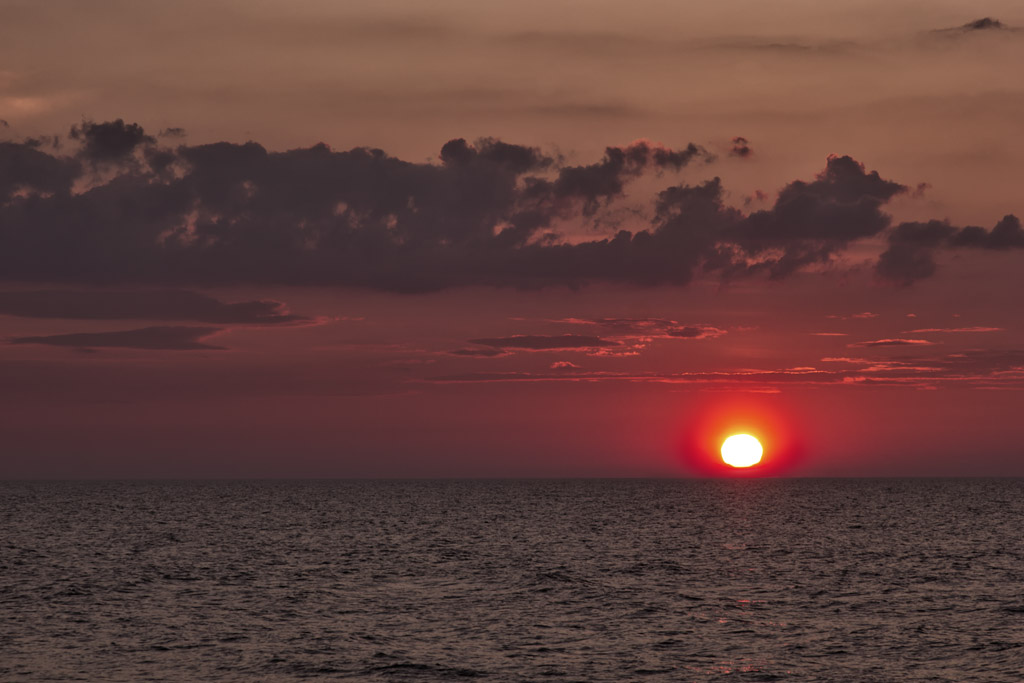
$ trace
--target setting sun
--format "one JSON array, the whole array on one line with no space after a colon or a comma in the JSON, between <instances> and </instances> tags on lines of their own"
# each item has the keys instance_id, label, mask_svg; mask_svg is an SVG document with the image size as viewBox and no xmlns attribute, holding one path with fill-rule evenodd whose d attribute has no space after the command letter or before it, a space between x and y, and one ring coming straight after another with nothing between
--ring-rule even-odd
<instances>
[{"instance_id":1,"label":"setting sun","mask_svg":"<svg viewBox=\"0 0 1024 683\"><path fill-rule=\"evenodd\" d=\"M727 464L733 467L740 468L750 467L759 463L762 457L763 449L759 441L753 436L746 434L737 434L729 437L724 441L721 447L722 460Z\"/></svg>"}]
</instances>

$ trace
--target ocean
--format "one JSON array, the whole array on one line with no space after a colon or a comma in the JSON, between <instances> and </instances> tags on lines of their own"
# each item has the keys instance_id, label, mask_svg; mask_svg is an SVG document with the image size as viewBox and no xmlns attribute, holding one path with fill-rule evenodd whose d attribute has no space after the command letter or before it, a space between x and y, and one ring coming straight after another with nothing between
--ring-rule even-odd
<instances>
[{"instance_id":1,"label":"ocean","mask_svg":"<svg viewBox=\"0 0 1024 683\"><path fill-rule=\"evenodd\" d=\"M444 681L448 680L519 681L994 681L1012 683L1024 680L1024 481L1011 479L745 480L13 482L0 484L0 681Z\"/></svg>"}]
</instances>

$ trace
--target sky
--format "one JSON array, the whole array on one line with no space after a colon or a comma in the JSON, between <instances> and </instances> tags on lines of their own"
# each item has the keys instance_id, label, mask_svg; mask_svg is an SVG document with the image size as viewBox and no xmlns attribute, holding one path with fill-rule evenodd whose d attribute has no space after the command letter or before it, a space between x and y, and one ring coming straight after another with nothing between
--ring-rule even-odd
<instances>
[{"instance_id":1,"label":"sky","mask_svg":"<svg viewBox=\"0 0 1024 683\"><path fill-rule=\"evenodd\" d=\"M1024 8L1014 2L875 0L684 3L661 1L383 2L97 2L0 0L0 375L0 478L232 477L677 477L738 475L719 461L717 447L732 432L755 433L766 449L754 476L1024 476L1019 415L1024 407L1024 235L1019 165L1024 158L1024 84L1012 66L1024 61Z\"/></svg>"}]
</instances>

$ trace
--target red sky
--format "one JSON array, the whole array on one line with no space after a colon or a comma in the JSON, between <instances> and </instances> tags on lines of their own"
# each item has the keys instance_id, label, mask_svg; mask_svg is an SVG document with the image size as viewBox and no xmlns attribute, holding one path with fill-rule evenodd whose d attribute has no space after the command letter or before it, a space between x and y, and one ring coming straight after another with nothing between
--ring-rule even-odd
<instances>
[{"instance_id":1,"label":"red sky","mask_svg":"<svg viewBox=\"0 0 1024 683\"><path fill-rule=\"evenodd\" d=\"M1024 93L1010 66L1024 57L1024 14L1009 1L986 7L999 22L982 22L973 3L844 2L718 3L703 9L671 3L552 3L480 4L449 1L436 3L301 3L252 7L247 3L185 3L179 13L115 2L62 7L13 2L0 37L0 235L0 477L693 476L722 473L704 460L730 429L757 431L767 447L764 474L789 476L1024 475L1018 416L1024 406L1024 325L1020 322L1024 248L1019 189Z\"/></svg>"}]
</instances>

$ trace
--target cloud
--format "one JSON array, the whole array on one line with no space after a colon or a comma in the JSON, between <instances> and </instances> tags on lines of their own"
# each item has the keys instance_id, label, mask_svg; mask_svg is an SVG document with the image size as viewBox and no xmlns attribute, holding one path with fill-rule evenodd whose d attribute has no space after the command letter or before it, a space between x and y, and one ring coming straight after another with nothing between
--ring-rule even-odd
<instances>
[{"instance_id":1,"label":"cloud","mask_svg":"<svg viewBox=\"0 0 1024 683\"><path fill-rule=\"evenodd\" d=\"M969 226L948 235L948 242L951 247L973 247L997 250L1016 248L1024 248L1024 230L1019 219L1013 215L1006 215L991 230L986 232L983 228L975 226ZM925 244L924 246L937 246Z\"/></svg>"},{"instance_id":2,"label":"cloud","mask_svg":"<svg viewBox=\"0 0 1024 683\"><path fill-rule=\"evenodd\" d=\"M16 193L39 196L67 195L73 183L82 171L80 163L75 159L54 156L39 149L35 142L0 142L0 206L6 205Z\"/></svg>"},{"instance_id":3,"label":"cloud","mask_svg":"<svg viewBox=\"0 0 1024 683\"><path fill-rule=\"evenodd\" d=\"M82 348L123 348L153 350L224 350L224 347L209 345L199 340L221 332L221 327L157 326L123 331L88 333L78 333L43 336L14 337L8 340L10 344L35 344Z\"/></svg>"},{"instance_id":4,"label":"cloud","mask_svg":"<svg viewBox=\"0 0 1024 683\"><path fill-rule=\"evenodd\" d=\"M771 209L756 211L723 230L725 239L740 247L747 256L762 257L754 262L738 263L735 256L729 258L727 252L718 251L727 257L719 267L727 274L745 271L766 271L774 280L786 277L809 265L829 262L837 253L856 240L877 235L889 227L890 217L882 211L882 206L892 198L907 191L907 186L881 178L877 171L867 172L862 164L848 156L831 155L827 160L825 168L813 182L793 181L783 188Z\"/></svg>"},{"instance_id":5,"label":"cloud","mask_svg":"<svg viewBox=\"0 0 1024 683\"><path fill-rule=\"evenodd\" d=\"M876 265L876 273L884 279L898 284L907 285L917 280L929 277L934 274L937 266L932 255L932 249L951 237L957 231L944 221L910 222L901 224L889 234L889 248L881 254Z\"/></svg>"},{"instance_id":6,"label":"cloud","mask_svg":"<svg viewBox=\"0 0 1024 683\"><path fill-rule=\"evenodd\" d=\"M265 300L226 303L199 293L181 290L104 291L86 290L43 290L39 291L0 291L0 314L33 318L56 318L110 320L125 319L184 320L220 324L246 324L267 325L311 322L310 318L289 314L283 303Z\"/></svg>"},{"instance_id":7,"label":"cloud","mask_svg":"<svg viewBox=\"0 0 1024 683\"><path fill-rule=\"evenodd\" d=\"M338 153L323 145L271 153L255 142L155 147L140 126L117 121L102 124L86 123L74 129L87 160L107 160L118 172L84 192L71 192L72 183L84 173L78 158L47 154L26 143L8 143L0 152L0 186L4 199L0 213L0 280L88 283L213 284L256 283L346 285L398 291L427 291L474 284L528 287L549 284L577 284L593 279L632 280L655 245L624 231L617 237L569 245L552 230L566 219L586 219L623 194L626 184L646 173L672 171L710 155L695 144L676 150L642 140L623 147L608 147L601 161L587 165L567 165L536 149L486 138L471 144L457 137L441 147L441 164L406 162L374 149L358 148ZM147 154L132 155L141 144Z\"/></svg>"},{"instance_id":8,"label":"cloud","mask_svg":"<svg viewBox=\"0 0 1024 683\"><path fill-rule=\"evenodd\" d=\"M114 121L99 123L85 121L81 125L72 127L69 134L71 138L82 142L81 156L92 162L109 162L120 161L133 154L136 149L144 145L156 143L155 137L146 134L141 126L135 123L127 124L120 118Z\"/></svg>"},{"instance_id":9,"label":"cloud","mask_svg":"<svg viewBox=\"0 0 1024 683\"><path fill-rule=\"evenodd\" d=\"M999 30L1007 28L1002 22L988 17L987 17L966 23L960 28L967 30Z\"/></svg>"},{"instance_id":10,"label":"cloud","mask_svg":"<svg viewBox=\"0 0 1024 683\"><path fill-rule=\"evenodd\" d=\"M883 339L859 342L848 344L849 347L879 347L902 346L929 346L934 345L934 342L918 339L912 339L895 338L891 339Z\"/></svg>"},{"instance_id":11,"label":"cloud","mask_svg":"<svg viewBox=\"0 0 1024 683\"><path fill-rule=\"evenodd\" d=\"M880 211L881 206L891 198L908 190L906 186L880 177L877 171L867 172L862 164L848 156L831 155L827 160L826 167L813 182L793 181L782 190L772 210L755 212L740 228L742 236L752 241L767 244L792 240L811 240L832 243L845 243L858 238L876 235L889 225L888 217Z\"/></svg>"},{"instance_id":12,"label":"cloud","mask_svg":"<svg viewBox=\"0 0 1024 683\"><path fill-rule=\"evenodd\" d=\"M660 373L655 372L639 373L600 371L582 371L562 366L550 372L477 372L456 374L427 378L427 382L448 383L500 382L601 382L605 381L634 383L693 384L731 386L776 384L831 384L840 383L853 374L853 371L818 370L814 368L791 368L775 370L737 370L733 371Z\"/></svg>"},{"instance_id":13,"label":"cloud","mask_svg":"<svg viewBox=\"0 0 1024 683\"><path fill-rule=\"evenodd\" d=\"M933 275L938 270L934 252L940 248L977 248L991 250L1024 249L1024 230L1019 219L1013 215L1006 215L990 230L975 226L957 228L944 221L908 222L898 225L888 236L889 248L881 254L876 265L876 272L882 279L904 286Z\"/></svg>"},{"instance_id":14,"label":"cloud","mask_svg":"<svg viewBox=\"0 0 1024 683\"><path fill-rule=\"evenodd\" d=\"M674 338L695 339L702 339L718 337L726 333L725 331L717 328L706 326L684 326L669 328L665 331L666 336Z\"/></svg>"},{"instance_id":15,"label":"cloud","mask_svg":"<svg viewBox=\"0 0 1024 683\"><path fill-rule=\"evenodd\" d=\"M1008 26L999 20L988 17L976 19L957 27L942 29L936 29L933 33L945 34L949 35L966 34L978 32L993 32L1014 31L1018 30Z\"/></svg>"},{"instance_id":16,"label":"cloud","mask_svg":"<svg viewBox=\"0 0 1024 683\"><path fill-rule=\"evenodd\" d=\"M741 136L737 136L732 139L732 148L730 151L730 155L746 158L754 154L747 139Z\"/></svg>"},{"instance_id":17,"label":"cloud","mask_svg":"<svg viewBox=\"0 0 1024 683\"><path fill-rule=\"evenodd\" d=\"M474 147L461 138L448 141L441 149L440 156L445 165L467 166L478 160L506 167L518 175L531 171L541 170L552 165L554 161L535 148L510 144L491 138L485 138L478 141Z\"/></svg>"},{"instance_id":18,"label":"cloud","mask_svg":"<svg viewBox=\"0 0 1024 683\"><path fill-rule=\"evenodd\" d=\"M881 361L861 358L824 358L821 362L839 362L855 366L851 378L872 384L922 382L935 386L953 384L962 384L979 388L1009 388L1024 389L1024 350L977 350L934 356L902 356L899 360L890 359Z\"/></svg>"},{"instance_id":19,"label":"cloud","mask_svg":"<svg viewBox=\"0 0 1024 683\"><path fill-rule=\"evenodd\" d=\"M762 275L779 279L812 267L832 264L852 242L891 233L890 250L879 262L880 277L908 283L933 273L928 244L911 228L892 229L884 204L909 189L847 156L832 155L816 178L786 183L770 207L748 213L725 204L727 195L718 177L694 184L671 184L646 199L652 211L620 211L645 200L626 189L643 176L652 180L714 158L696 143L673 149L647 140L609 147L595 163L570 164L560 155L491 138L455 138L443 144L435 162L410 162L367 147L338 152L322 144L275 153L255 142L168 146L135 124L119 119L104 123L85 122L71 129L81 148L69 155L34 142L0 142L0 281L180 287L250 284L352 286L399 292L425 292L465 286L578 286L594 281L640 285L685 285L698 275L730 279ZM939 240L942 246L1024 247L1024 233L1010 216L993 231L965 228Z\"/></svg>"},{"instance_id":20,"label":"cloud","mask_svg":"<svg viewBox=\"0 0 1024 683\"><path fill-rule=\"evenodd\" d=\"M516 335L498 338L490 338L470 339L471 343L503 349L513 348L517 349L538 350L573 349L587 349L619 346L621 343L594 336L566 334L553 336L541 335Z\"/></svg>"},{"instance_id":21,"label":"cloud","mask_svg":"<svg viewBox=\"0 0 1024 683\"><path fill-rule=\"evenodd\" d=\"M450 351L448 353L452 355L472 357L495 357L507 355L507 352L499 348L463 348Z\"/></svg>"},{"instance_id":22,"label":"cloud","mask_svg":"<svg viewBox=\"0 0 1024 683\"><path fill-rule=\"evenodd\" d=\"M552 322L580 325L588 325L597 326L620 333L646 333L663 329L679 324L675 321L667 319L646 317L640 318L621 318L607 317L605 318L566 318L554 320Z\"/></svg>"},{"instance_id":23,"label":"cloud","mask_svg":"<svg viewBox=\"0 0 1024 683\"><path fill-rule=\"evenodd\" d=\"M549 193L555 200L582 199L584 215L591 215L597 210L601 201L606 201L621 195L628 180L638 177L650 168L678 170L700 157L710 158L706 151L692 143L682 150L672 150L646 140L638 140L626 147L608 147L602 160L592 165L563 167L551 183L535 182L530 189L531 193L542 191Z\"/></svg>"},{"instance_id":24,"label":"cloud","mask_svg":"<svg viewBox=\"0 0 1024 683\"><path fill-rule=\"evenodd\" d=\"M855 319L871 319L879 317L879 314L868 311L847 315L841 315L831 314L826 316L827 318L832 319L844 320Z\"/></svg>"},{"instance_id":25,"label":"cloud","mask_svg":"<svg viewBox=\"0 0 1024 683\"><path fill-rule=\"evenodd\" d=\"M570 368L560 368L545 372L476 372L447 375L427 378L426 381L436 383L499 383L522 382L593 382L679 384L693 385L708 389L776 391L783 386L853 386L862 381L904 385L921 383L916 376L880 378L868 377L859 369L824 370L808 367L759 370L750 369L703 372L681 372L669 373L647 372L636 373L601 371L586 371Z\"/></svg>"},{"instance_id":26,"label":"cloud","mask_svg":"<svg viewBox=\"0 0 1024 683\"><path fill-rule=\"evenodd\" d=\"M949 328L925 328L905 331L909 334L932 333L979 333L1003 331L1003 328L995 327L989 327L975 326L973 327Z\"/></svg>"},{"instance_id":27,"label":"cloud","mask_svg":"<svg viewBox=\"0 0 1024 683\"><path fill-rule=\"evenodd\" d=\"M647 338L705 339L718 337L726 334L726 330L708 325L700 324L683 325L674 320L658 318L600 318L592 319L566 318L554 322L596 326L623 336L636 336Z\"/></svg>"},{"instance_id":28,"label":"cloud","mask_svg":"<svg viewBox=\"0 0 1024 683\"><path fill-rule=\"evenodd\" d=\"M582 382L688 384L707 389L776 391L795 386L811 386L861 388L893 386L917 389L933 389L945 386L962 386L981 389L1024 389L1024 350L976 351L935 356L904 357L884 360L842 357L822 358L821 363L840 364L840 369L813 367L798 367L755 369L744 368L694 372L638 372L591 371L555 364L548 372L473 372L431 377L424 381L439 383Z\"/></svg>"}]
</instances>

